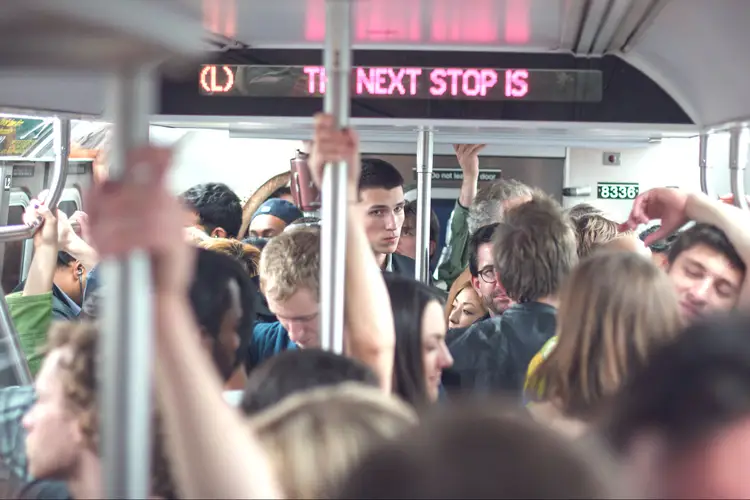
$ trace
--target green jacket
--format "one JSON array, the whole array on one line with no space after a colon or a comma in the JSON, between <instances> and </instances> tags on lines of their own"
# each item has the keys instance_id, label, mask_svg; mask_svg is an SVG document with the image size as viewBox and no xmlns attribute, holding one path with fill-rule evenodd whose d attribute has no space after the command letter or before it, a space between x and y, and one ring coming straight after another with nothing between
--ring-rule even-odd
<instances>
[{"instance_id":1,"label":"green jacket","mask_svg":"<svg viewBox=\"0 0 750 500\"><path fill-rule=\"evenodd\" d=\"M441 288L448 290L461 273L468 267L469 255L468 247L469 237L468 221L469 209L462 206L457 200L454 209L448 222L448 228L446 234L446 242L444 247L436 270L434 275L435 283Z\"/></svg>"}]
</instances>

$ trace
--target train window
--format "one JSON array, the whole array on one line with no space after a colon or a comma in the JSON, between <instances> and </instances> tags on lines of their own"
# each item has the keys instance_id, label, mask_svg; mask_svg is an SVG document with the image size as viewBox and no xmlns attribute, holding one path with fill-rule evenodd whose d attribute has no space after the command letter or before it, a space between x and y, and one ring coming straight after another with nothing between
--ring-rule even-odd
<instances>
[{"instance_id":1,"label":"train window","mask_svg":"<svg viewBox=\"0 0 750 500\"><path fill-rule=\"evenodd\" d=\"M3 292L7 294L13 291L13 289L19 285L21 277L21 266L24 241L13 241L5 243L5 249L2 272L2 284ZM15 204L9 207L8 218L8 225L22 224L22 217L25 209L24 205Z\"/></svg>"}]
</instances>

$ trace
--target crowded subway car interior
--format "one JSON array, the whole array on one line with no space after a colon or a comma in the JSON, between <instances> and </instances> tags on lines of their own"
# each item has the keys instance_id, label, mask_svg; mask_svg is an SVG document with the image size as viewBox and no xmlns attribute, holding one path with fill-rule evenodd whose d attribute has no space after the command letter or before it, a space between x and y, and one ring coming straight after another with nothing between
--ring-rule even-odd
<instances>
[{"instance_id":1,"label":"crowded subway car interior","mask_svg":"<svg viewBox=\"0 0 750 500\"><path fill-rule=\"evenodd\" d=\"M750 482L744 470L750 444L750 293L746 268L750 255L750 218L745 173L750 151L749 51L750 2L737 0L4 0L0 15L0 248L0 495L4 498L749 498Z\"/></svg>"}]
</instances>

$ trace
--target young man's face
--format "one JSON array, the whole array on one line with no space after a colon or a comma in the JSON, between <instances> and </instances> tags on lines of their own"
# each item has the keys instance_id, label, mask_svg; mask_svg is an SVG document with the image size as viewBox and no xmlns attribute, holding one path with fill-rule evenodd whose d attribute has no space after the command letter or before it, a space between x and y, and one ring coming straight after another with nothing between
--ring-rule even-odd
<instances>
[{"instance_id":1,"label":"young man's face","mask_svg":"<svg viewBox=\"0 0 750 500\"><path fill-rule=\"evenodd\" d=\"M24 417L22 422L27 434L25 442L30 474L38 479L51 479L66 480L71 476L81 453L88 445L80 426L79 417L72 403L66 399L63 382L63 370L60 366L60 361L65 361L71 353L65 349L55 349L48 354L44 360L35 382L37 400Z\"/></svg>"},{"instance_id":2,"label":"young man's face","mask_svg":"<svg viewBox=\"0 0 750 500\"><path fill-rule=\"evenodd\" d=\"M707 314L732 310L737 302L744 277L742 271L734 267L728 258L716 250L705 244L698 244L680 253L669 268L668 273L672 280L678 294L681 311L685 320L689 322Z\"/></svg>"},{"instance_id":3,"label":"young man's face","mask_svg":"<svg viewBox=\"0 0 750 500\"><path fill-rule=\"evenodd\" d=\"M301 348L314 348L320 346L319 323L319 304L314 293L306 288L298 288L294 294L285 300L277 300L270 294L266 296L270 311L276 315L279 321L288 333L290 339Z\"/></svg>"},{"instance_id":4,"label":"young man's face","mask_svg":"<svg viewBox=\"0 0 750 500\"><path fill-rule=\"evenodd\" d=\"M404 221L404 208L405 202L403 188L399 186L389 190L381 188L371 188L360 191L360 205L365 209L365 229L373 251L379 254L390 254L395 252L398 247L401 231Z\"/></svg>"}]
</instances>

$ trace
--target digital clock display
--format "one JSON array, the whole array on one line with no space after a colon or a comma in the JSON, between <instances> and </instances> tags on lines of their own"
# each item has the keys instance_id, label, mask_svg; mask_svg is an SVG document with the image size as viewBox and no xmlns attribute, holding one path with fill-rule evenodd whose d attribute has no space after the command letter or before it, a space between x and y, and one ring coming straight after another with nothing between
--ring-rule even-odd
<instances>
[{"instance_id":1,"label":"digital clock display","mask_svg":"<svg viewBox=\"0 0 750 500\"><path fill-rule=\"evenodd\" d=\"M602 73L596 70L558 70L511 68L507 69L460 67L423 68L419 67L356 67L352 69L351 90L352 98L484 100L491 101L516 100L546 102L599 102L602 98ZM326 93L327 79L325 69L319 66L206 65L200 69L197 84L202 95L223 96L320 98Z\"/></svg>"}]
</instances>

